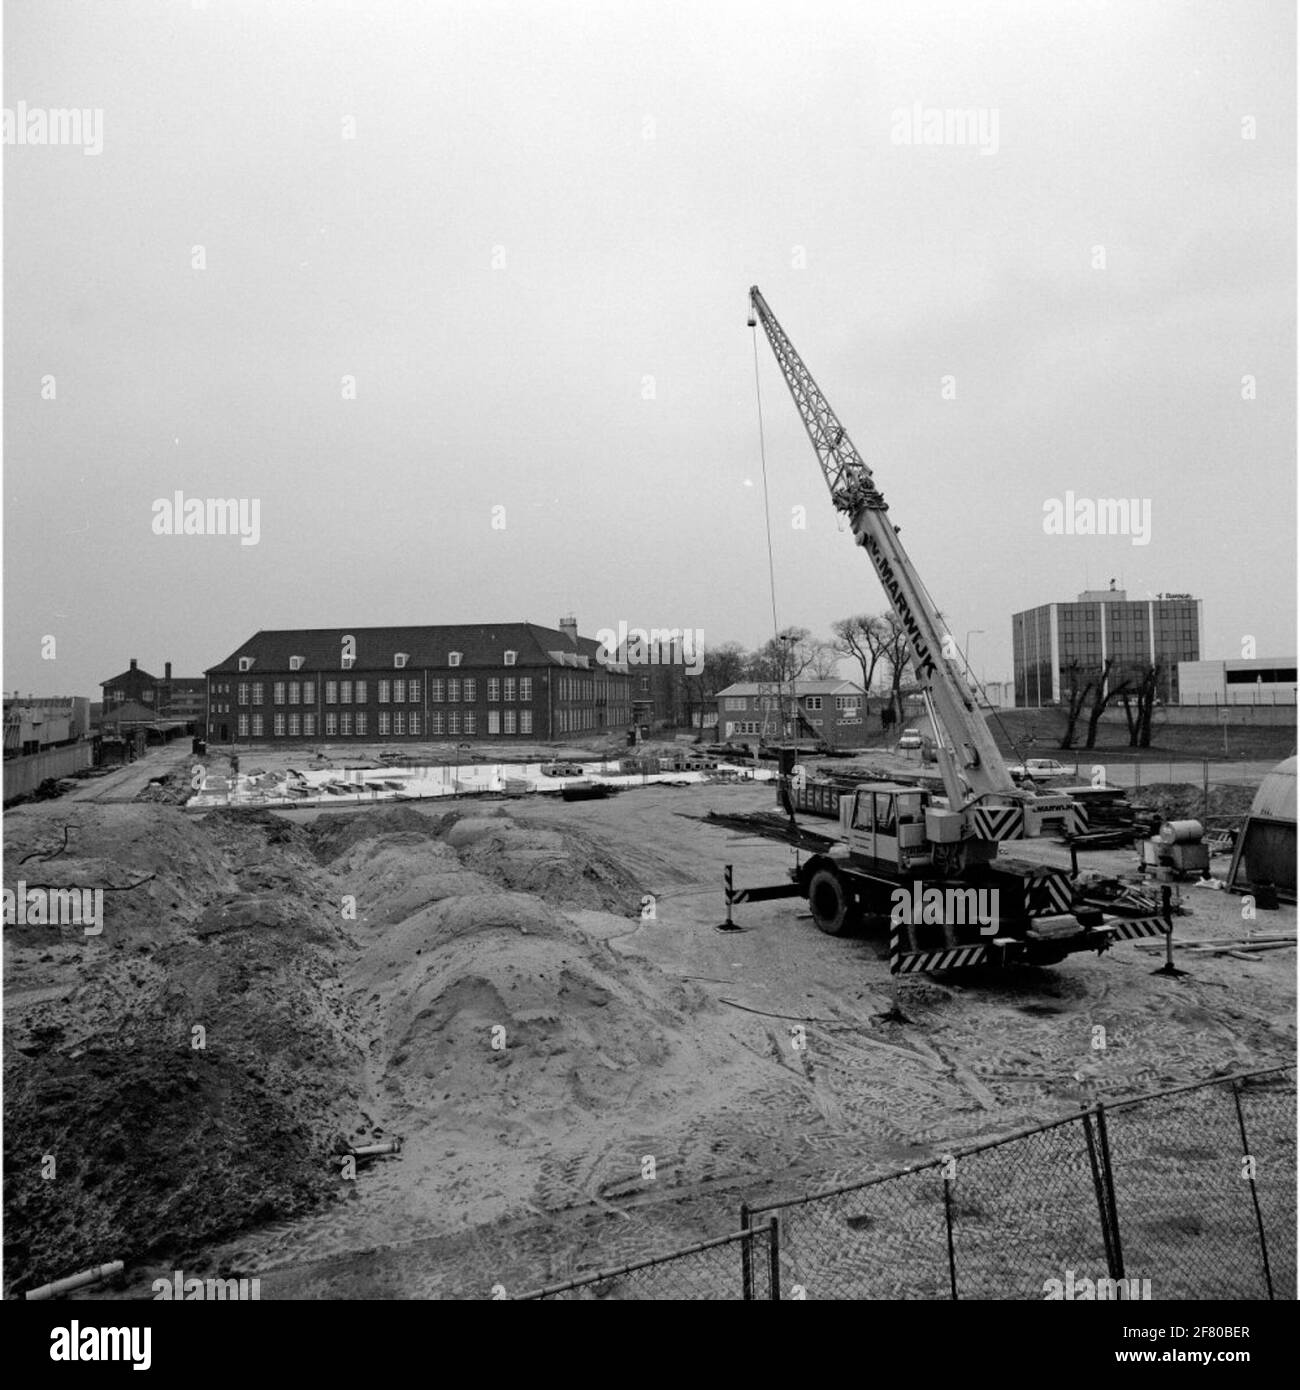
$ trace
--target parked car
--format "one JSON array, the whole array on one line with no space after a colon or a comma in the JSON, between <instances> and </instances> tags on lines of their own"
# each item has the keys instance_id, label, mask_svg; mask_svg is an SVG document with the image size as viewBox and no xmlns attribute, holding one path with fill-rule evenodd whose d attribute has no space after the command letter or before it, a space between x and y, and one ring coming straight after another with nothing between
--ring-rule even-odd
<instances>
[{"instance_id":1,"label":"parked car","mask_svg":"<svg viewBox=\"0 0 1300 1390\"><path fill-rule=\"evenodd\" d=\"M1019 781L1027 777L1036 780L1064 776L1074 776L1077 772L1077 766L1065 766L1055 759L1041 758L1031 758L1020 764L1013 765L1008 769L1014 780Z\"/></svg>"},{"instance_id":2,"label":"parked car","mask_svg":"<svg viewBox=\"0 0 1300 1390\"><path fill-rule=\"evenodd\" d=\"M915 729L907 729L901 735L898 744L899 750L920 750L923 746L923 740L921 734Z\"/></svg>"}]
</instances>

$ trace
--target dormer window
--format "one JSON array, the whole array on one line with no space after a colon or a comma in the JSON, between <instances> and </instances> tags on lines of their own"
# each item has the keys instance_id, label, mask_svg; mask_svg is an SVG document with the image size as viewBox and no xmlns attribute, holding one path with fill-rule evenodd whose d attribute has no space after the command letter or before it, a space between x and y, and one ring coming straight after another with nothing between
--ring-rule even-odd
<instances>
[{"instance_id":1,"label":"dormer window","mask_svg":"<svg viewBox=\"0 0 1300 1390\"><path fill-rule=\"evenodd\" d=\"M289 658L289 669L295 672L301 669L304 659L301 655L294 655Z\"/></svg>"},{"instance_id":2,"label":"dormer window","mask_svg":"<svg viewBox=\"0 0 1300 1390\"><path fill-rule=\"evenodd\" d=\"M239 657L239 672L246 672L250 670L254 663L254 657Z\"/></svg>"},{"instance_id":3,"label":"dormer window","mask_svg":"<svg viewBox=\"0 0 1300 1390\"><path fill-rule=\"evenodd\" d=\"M341 669L346 670L351 670L355 662L355 657L348 655L343 655L341 659Z\"/></svg>"},{"instance_id":4,"label":"dormer window","mask_svg":"<svg viewBox=\"0 0 1300 1390\"><path fill-rule=\"evenodd\" d=\"M394 653L394 665L395 669L404 669L407 664L409 654L403 653Z\"/></svg>"},{"instance_id":5,"label":"dormer window","mask_svg":"<svg viewBox=\"0 0 1300 1390\"><path fill-rule=\"evenodd\" d=\"M451 667L459 667L461 663L462 652L450 652L448 658L448 665Z\"/></svg>"},{"instance_id":6,"label":"dormer window","mask_svg":"<svg viewBox=\"0 0 1300 1390\"><path fill-rule=\"evenodd\" d=\"M517 652L512 650L507 650L504 654L504 665L510 667L515 666L517 658Z\"/></svg>"}]
</instances>

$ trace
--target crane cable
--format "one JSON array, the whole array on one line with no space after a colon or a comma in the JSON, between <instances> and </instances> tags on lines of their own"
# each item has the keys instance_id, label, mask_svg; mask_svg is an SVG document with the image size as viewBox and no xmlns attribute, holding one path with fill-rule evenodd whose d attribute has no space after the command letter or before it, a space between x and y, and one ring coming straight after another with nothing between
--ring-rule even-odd
<instances>
[{"instance_id":1,"label":"crane cable","mask_svg":"<svg viewBox=\"0 0 1300 1390\"><path fill-rule=\"evenodd\" d=\"M754 373L760 452L769 576L769 587L773 627L773 644L774 656L780 653L780 641L777 609L773 545L772 540L769 493L760 379L756 324L751 319L754 363ZM778 719L783 723L783 713L781 709L781 687L780 670L778 666Z\"/></svg>"}]
</instances>

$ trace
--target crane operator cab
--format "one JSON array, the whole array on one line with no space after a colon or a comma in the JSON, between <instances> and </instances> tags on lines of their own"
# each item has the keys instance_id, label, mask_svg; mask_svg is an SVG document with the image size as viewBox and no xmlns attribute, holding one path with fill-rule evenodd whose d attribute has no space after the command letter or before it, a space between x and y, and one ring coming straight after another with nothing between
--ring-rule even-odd
<instances>
[{"instance_id":1,"label":"crane operator cab","mask_svg":"<svg viewBox=\"0 0 1300 1390\"><path fill-rule=\"evenodd\" d=\"M889 783L860 785L852 794L841 799L841 833L852 857L871 861L874 867L902 872L929 856L926 831L926 811L931 794L925 789Z\"/></svg>"}]
</instances>

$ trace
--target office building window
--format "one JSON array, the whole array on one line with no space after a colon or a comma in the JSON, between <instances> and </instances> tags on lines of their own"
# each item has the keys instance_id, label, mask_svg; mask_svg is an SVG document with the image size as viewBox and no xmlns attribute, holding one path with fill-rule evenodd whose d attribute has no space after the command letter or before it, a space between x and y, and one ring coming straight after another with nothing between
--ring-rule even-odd
<instances>
[{"instance_id":1,"label":"office building window","mask_svg":"<svg viewBox=\"0 0 1300 1390\"><path fill-rule=\"evenodd\" d=\"M301 730L301 716L297 713L291 713L288 717L288 732L289 736L294 737L300 736Z\"/></svg>"},{"instance_id":2,"label":"office building window","mask_svg":"<svg viewBox=\"0 0 1300 1390\"><path fill-rule=\"evenodd\" d=\"M408 680L407 686L408 694L408 701L418 703L421 699L421 680L413 678Z\"/></svg>"},{"instance_id":3,"label":"office building window","mask_svg":"<svg viewBox=\"0 0 1300 1390\"><path fill-rule=\"evenodd\" d=\"M393 698L394 703L402 703L405 699L405 679L397 679L392 682Z\"/></svg>"},{"instance_id":4,"label":"office building window","mask_svg":"<svg viewBox=\"0 0 1300 1390\"><path fill-rule=\"evenodd\" d=\"M533 731L533 714L531 709L522 709L519 713L519 730L521 734L531 734Z\"/></svg>"},{"instance_id":5,"label":"office building window","mask_svg":"<svg viewBox=\"0 0 1300 1390\"><path fill-rule=\"evenodd\" d=\"M395 669L404 669L407 663L408 658L408 654L402 653L396 653L394 656L394 665Z\"/></svg>"},{"instance_id":6,"label":"office building window","mask_svg":"<svg viewBox=\"0 0 1300 1390\"><path fill-rule=\"evenodd\" d=\"M244 682L238 683L237 694L238 704L245 705L249 703L249 688L248 683ZM117 692L114 692L114 698L117 699Z\"/></svg>"},{"instance_id":7,"label":"office building window","mask_svg":"<svg viewBox=\"0 0 1300 1390\"><path fill-rule=\"evenodd\" d=\"M337 703L337 681L329 680L325 682L324 695L324 700L326 704L332 704Z\"/></svg>"},{"instance_id":8,"label":"office building window","mask_svg":"<svg viewBox=\"0 0 1300 1390\"><path fill-rule=\"evenodd\" d=\"M500 730L500 715L498 710L492 710L487 713L487 731L489 735L499 734Z\"/></svg>"},{"instance_id":9,"label":"office building window","mask_svg":"<svg viewBox=\"0 0 1300 1390\"><path fill-rule=\"evenodd\" d=\"M358 679L355 683L355 701L359 704L364 704L367 699L367 681Z\"/></svg>"},{"instance_id":10,"label":"office building window","mask_svg":"<svg viewBox=\"0 0 1300 1390\"><path fill-rule=\"evenodd\" d=\"M296 672L301 669L303 662L303 657L295 655L290 657L289 664L289 669Z\"/></svg>"},{"instance_id":11,"label":"office building window","mask_svg":"<svg viewBox=\"0 0 1300 1390\"><path fill-rule=\"evenodd\" d=\"M448 733L451 735L457 735L461 732L460 725L460 712L457 710L451 710L448 714Z\"/></svg>"},{"instance_id":12,"label":"office building window","mask_svg":"<svg viewBox=\"0 0 1300 1390\"><path fill-rule=\"evenodd\" d=\"M447 680L447 699L449 703L458 703L460 699L460 682L457 678L452 678Z\"/></svg>"},{"instance_id":13,"label":"office building window","mask_svg":"<svg viewBox=\"0 0 1300 1390\"><path fill-rule=\"evenodd\" d=\"M487 698L489 702L494 702L499 700L500 696L500 678L494 677L487 680Z\"/></svg>"},{"instance_id":14,"label":"office building window","mask_svg":"<svg viewBox=\"0 0 1300 1390\"><path fill-rule=\"evenodd\" d=\"M368 717L366 711L357 711L355 718L355 729L357 737L366 737L368 730Z\"/></svg>"},{"instance_id":15,"label":"office building window","mask_svg":"<svg viewBox=\"0 0 1300 1390\"><path fill-rule=\"evenodd\" d=\"M430 695L430 701L434 703L441 703L444 698L444 680L440 678L431 678L429 683Z\"/></svg>"},{"instance_id":16,"label":"office building window","mask_svg":"<svg viewBox=\"0 0 1300 1390\"><path fill-rule=\"evenodd\" d=\"M252 703L256 705L261 705L264 701L264 685L260 682L254 682L251 687Z\"/></svg>"},{"instance_id":17,"label":"office building window","mask_svg":"<svg viewBox=\"0 0 1300 1390\"><path fill-rule=\"evenodd\" d=\"M532 678L528 677L519 678L519 698L521 702L527 702L532 700Z\"/></svg>"},{"instance_id":18,"label":"office building window","mask_svg":"<svg viewBox=\"0 0 1300 1390\"><path fill-rule=\"evenodd\" d=\"M421 732L421 716L418 710L413 710L408 713L408 730L411 735L415 736L419 736Z\"/></svg>"},{"instance_id":19,"label":"office building window","mask_svg":"<svg viewBox=\"0 0 1300 1390\"><path fill-rule=\"evenodd\" d=\"M508 735L516 733L516 712L513 708L504 710L504 733Z\"/></svg>"},{"instance_id":20,"label":"office building window","mask_svg":"<svg viewBox=\"0 0 1300 1390\"><path fill-rule=\"evenodd\" d=\"M503 698L506 703L513 703L516 699L516 679L512 677L504 679L504 691Z\"/></svg>"},{"instance_id":21,"label":"office building window","mask_svg":"<svg viewBox=\"0 0 1300 1390\"><path fill-rule=\"evenodd\" d=\"M516 665L517 652L513 651L506 651L504 654L504 665L509 667Z\"/></svg>"},{"instance_id":22,"label":"office building window","mask_svg":"<svg viewBox=\"0 0 1300 1390\"><path fill-rule=\"evenodd\" d=\"M344 711L340 716L340 734L349 738L352 734L352 715L351 711Z\"/></svg>"},{"instance_id":23,"label":"office building window","mask_svg":"<svg viewBox=\"0 0 1300 1390\"><path fill-rule=\"evenodd\" d=\"M476 733L476 714L474 710L465 710L463 716L463 730L465 734L472 735Z\"/></svg>"},{"instance_id":24,"label":"office building window","mask_svg":"<svg viewBox=\"0 0 1300 1390\"><path fill-rule=\"evenodd\" d=\"M387 736L390 732L390 716L388 711L380 711L378 714L378 734L381 736Z\"/></svg>"},{"instance_id":25,"label":"office building window","mask_svg":"<svg viewBox=\"0 0 1300 1390\"><path fill-rule=\"evenodd\" d=\"M241 738L247 738L249 734L249 715L242 713L238 715L238 736Z\"/></svg>"},{"instance_id":26,"label":"office building window","mask_svg":"<svg viewBox=\"0 0 1300 1390\"><path fill-rule=\"evenodd\" d=\"M393 718L393 731L395 735L404 735L406 732L406 716L404 711L395 711Z\"/></svg>"},{"instance_id":27,"label":"office building window","mask_svg":"<svg viewBox=\"0 0 1300 1390\"><path fill-rule=\"evenodd\" d=\"M339 702L343 704L350 704L352 699L352 685L351 681L341 681L339 684Z\"/></svg>"},{"instance_id":28,"label":"office building window","mask_svg":"<svg viewBox=\"0 0 1300 1390\"><path fill-rule=\"evenodd\" d=\"M451 652L448 658L448 665L454 668L460 666L462 654L458 652Z\"/></svg>"},{"instance_id":29,"label":"office building window","mask_svg":"<svg viewBox=\"0 0 1300 1390\"><path fill-rule=\"evenodd\" d=\"M381 678L378 682L378 689L377 698L379 703L388 703L390 699L391 684L389 680Z\"/></svg>"},{"instance_id":30,"label":"office building window","mask_svg":"<svg viewBox=\"0 0 1300 1390\"><path fill-rule=\"evenodd\" d=\"M264 730L264 724L262 714L258 713L252 716L252 737L262 737Z\"/></svg>"},{"instance_id":31,"label":"office building window","mask_svg":"<svg viewBox=\"0 0 1300 1390\"><path fill-rule=\"evenodd\" d=\"M303 715L303 733L305 737L315 737L317 725L316 717L315 713L307 713Z\"/></svg>"},{"instance_id":32,"label":"office building window","mask_svg":"<svg viewBox=\"0 0 1300 1390\"><path fill-rule=\"evenodd\" d=\"M284 681L273 682L273 703L277 705L283 705L285 702L285 697L286 687Z\"/></svg>"},{"instance_id":33,"label":"office building window","mask_svg":"<svg viewBox=\"0 0 1300 1390\"><path fill-rule=\"evenodd\" d=\"M288 703L292 705L300 704L301 686L298 681L288 683Z\"/></svg>"},{"instance_id":34,"label":"office building window","mask_svg":"<svg viewBox=\"0 0 1300 1390\"><path fill-rule=\"evenodd\" d=\"M325 737L333 737L337 736L338 722L338 717L335 712L331 711L325 714Z\"/></svg>"},{"instance_id":35,"label":"office building window","mask_svg":"<svg viewBox=\"0 0 1300 1390\"><path fill-rule=\"evenodd\" d=\"M275 713L273 717L273 733L275 737L283 737L285 733L285 716L281 713Z\"/></svg>"},{"instance_id":36,"label":"office building window","mask_svg":"<svg viewBox=\"0 0 1300 1390\"><path fill-rule=\"evenodd\" d=\"M314 681L303 681L303 704L309 704L314 703L315 697L315 685Z\"/></svg>"},{"instance_id":37,"label":"office building window","mask_svg":"<svg viewBox=\"0 0 1300 1390\"><path fill-rule=\"evenodd\" d=\"M431 736L441 736L444 732L444 721L445 717L442 711L436 710L431 712L429 730Z\"/></svg>"}]
</instances>

